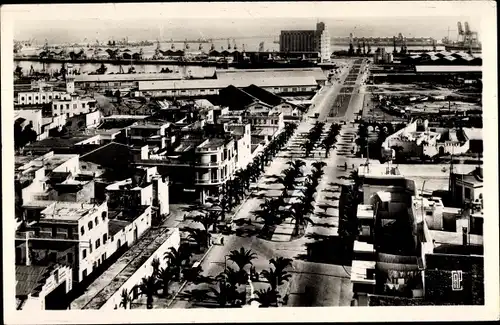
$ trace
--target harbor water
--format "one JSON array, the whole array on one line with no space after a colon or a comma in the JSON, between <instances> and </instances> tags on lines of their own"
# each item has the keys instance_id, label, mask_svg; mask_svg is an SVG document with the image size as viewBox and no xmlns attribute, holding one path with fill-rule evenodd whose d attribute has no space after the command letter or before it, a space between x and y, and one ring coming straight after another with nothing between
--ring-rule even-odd
<instances>
[{"instance_id":1,"label":"harbor water","mask_svg":"<svg viewBox=\"0 0 500 325\"><path fill-rule=\"evenodd\" d=\"M212 71L216 68L211 67L189 66L182 66L159 64L134 64L133 67L137 73L158 73L163 69L167 68L175 72L183 73L185 75L192 73L194 75L199 74L204 70L208 70ZM20 66L24 74L28 74L32 67L34 71L45 71L49 73L53 73L60 70L63 64L59 63L45 63L34 61L18 61L14 60L14 66ZM72 63L73 69L83 74L95 72L102 64L97 63ZM258 51L261 40L255 39L242 40L236 41L237 49L241 51L244 43L246 51ZM152 46L123 48L121 50L129 49L131 53L139 52L142 48L144 58L150 58L154 55L157 45ZM126 74L132 65L123 63L120 68L120 65L113 64L104 64L107 68L107 73L119 73L121 68ZM210 49L211 43L191 43L189 47L186 51L194 54L201 51L199 49L200 44L205 52ZM176 43L164 42L160 44L160 50L165 51L172 48L172 44L174 44L174 50L184 49L184 43ZM264 42L264 51L279 51L279 45L272 41ZM227 49L228 45L227 41L214 41L214 46L216 50ZM21 51L21 55L35 55L40 53L41 49L30 49L26 48ZM332 45L332 52L336 51L347 50L349 46L339 45ZM425 47L417 46L415 47L408 47L408 51L428 50L432 50L432 47ZM70 47L67 51L72 51L79 52L82 48L76 47L74 49ZM83 49L92 56L93 49L84 47ZM393 51L393 46L386 46L385 49L388 53ZM444 46L437 46L436 50L444 50ZM231 39L231 48L234 49L234 44ZM107 47L101 47L102 51L106 51ZM61 51L54 48L55 52ZM372 52L376 49L372 47Z\"/></svg>"}]
</instances>

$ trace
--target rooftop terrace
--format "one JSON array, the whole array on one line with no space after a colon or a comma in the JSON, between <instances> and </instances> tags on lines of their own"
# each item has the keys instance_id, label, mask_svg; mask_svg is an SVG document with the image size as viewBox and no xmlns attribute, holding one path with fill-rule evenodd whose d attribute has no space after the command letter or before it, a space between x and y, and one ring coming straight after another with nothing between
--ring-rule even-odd
<instances>
[{"instance_id":1,"label":"rooftop terrace","mask_svg":"<svg viewBox=\"0 0 500 325\"><path fill-rule=\"evenodd\" d=\"M57 201L50 205L40 213L44 216L44 220L48 221L52 220L69 221L77 221L81 218L88 214L97 211L98 206L94 204L81 203L71 202Z\"/></svg>"}]
</instances>

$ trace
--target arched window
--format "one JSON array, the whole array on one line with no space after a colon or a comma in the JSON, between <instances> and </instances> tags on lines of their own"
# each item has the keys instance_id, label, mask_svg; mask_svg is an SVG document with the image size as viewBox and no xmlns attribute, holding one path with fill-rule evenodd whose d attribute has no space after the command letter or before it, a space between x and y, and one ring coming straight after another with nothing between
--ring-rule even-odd
<instances>
[{"instance_id":1,"label":"arched window","mask_svg":"<svg viewBox=\"0 0 500 325\"><path fill-rule=\"evenodd\" d=\"M90 230L94 227L93 226L92 221L89 221L88 224L89 231Z\"/></svg>"},{"instance_id":2,"label":"arched window","mask_svg":"<svg viewBox=\"0 0 500 325\"><path fill-rule=\"evenodd\" d=\"M98 217L95 217L95 222L94 220L96 227L99 223L99 221Z\"/></svg>"},{"instance_id":3,"label":"arched window","mask_svg":"<svg viewBox=\"0 0 500 325\"><path fill-rule=\"evenodd\" d=\"M85 231L84 226L82 226L80 230L81 231L81 235L84 235Z\"/></svg>"},{"instance_id":4,"label":"arched window","mask_svg":"<svg viewBox=\"0 0 500 325\"><path fill-rule=\"evenodd\" d=\"M102 215L102 220L105 221L107 217L107 212L105 211L103 211L101 217Z\"/></svg>"}]
</instances>

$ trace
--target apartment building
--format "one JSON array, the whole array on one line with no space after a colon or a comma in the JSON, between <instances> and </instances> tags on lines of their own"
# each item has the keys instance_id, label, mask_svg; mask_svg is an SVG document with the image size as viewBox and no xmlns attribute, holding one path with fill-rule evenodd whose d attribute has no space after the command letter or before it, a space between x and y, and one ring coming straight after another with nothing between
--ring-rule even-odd
<instances>
[{"instance_id":1,"label":"apartment building","mask_svg":"<svg viewBox=\"0 0 500 325\"><path fill-rule=\"evenodd\" d=\"M85 114L94 111L97 107L97 103L95 99L91 98L81 98L77 96L70 96L69 98L59 99L52 100L52 116L66 115L68 117L73 117L74 115Z\"/></svg>"},{"instance_id":2,"label":"apartment building","mask_svg":"<svg viewBox=\"0 0 500 325\"><path fill-rule=\"evenodd\" d=\"M108 209L106 203L96 204L57 201L49 204L46 208L42 210L39 219L27 220L26 228L18 230L16 237L16 261L25 262L27 265L64 262L73 267L73 282L80 282L91 273L107 259L107 252L106 245L108 241Z\"/></svg>"},{"instance_id":3,"label":"apartment building","mask_svg":"<svg viewBox=\"0 0 500 325\"><path fill-rule=\"evenodd\" d=\"M227 180L231 179L236 168L236 158L237 152L236 147L236 143L233 138L224 139L212 138L204 141L196 147L195 151L196 157L196 171L195 186L198 190L200 197L200 201L204 203L207 196L215 195L219 192L220 188Z\"/></svg>"},{"instance_id":4,"label":"apartment building","mask_svg":"<svg viewBox=\"0 0 500 325\"><path fill-rule=\"evenodd\" d=\"M137 183L134 178L130 178L110 184L105 189L106 200L110 209L115 209L134 208L142 206L153 206L159 209L159 213L166 216L169 212L169 198L168 177L159 175L156 167L151 167L146 169L145 179L141 183Z\"/></svg>"},{"instance_id":5,"label":"apartment building","mask_svg":"<svg viewBox=\"0 0 500 325\"><path fill-rule=\"evenodd\" d=\"M19 92L17 95L17 105L30 105L45 104L49 104L56 100L71 100L71 95L66 92L62 91L43 91L37 91Z\"/></svg>"}]
</instances>

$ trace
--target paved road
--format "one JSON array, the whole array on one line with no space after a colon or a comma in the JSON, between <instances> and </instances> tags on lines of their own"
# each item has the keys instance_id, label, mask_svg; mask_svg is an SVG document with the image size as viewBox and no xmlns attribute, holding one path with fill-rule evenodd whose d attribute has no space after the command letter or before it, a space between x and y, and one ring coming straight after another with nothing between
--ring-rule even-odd
<instances>
[{"instance_id":1,"label":"paved road","mask_svg":"<svg viewBox=\"0 0 500 325\"><path fill-rule=\"evenodd\" d=\"M268 259L279 256L293 258L292 278L289 285L282 288L282 294L289 292L289 306L349 306L352 296L350 277L350 267L335 259L339 255L336 244L338 221L338 195L331 187L329 183L339 181L338 176L350 173L337 166L346 159L334 153L324 159L324 153L318 150L314 158L303 159L307 162L306 175L312 162L320 159L326 162L325 174L318 188L317 205L315 212L315 223L308 226L304 237L288 242L277 242L256 238L256 233L262 225L253 216L252 212L257 210L263 199L279 195L281 190L279 185L269 183L271 175L277 175L285 168L290 156L301 157L299 146L304 136L317 120L313 118L305 118L300 124L295 134L280 155L273 160L257 184L252 185L252 193L234 216L234 220L243 219L251 219L251 225L233 226L236 230L241 231L240 235L227 235L224 239L224 245L214 246L202 263L203 275L212 278L223 271L226 257L230 251L242 247L253 250L259 257L252 262L258 272L269 267ZM338 84L324 87L315 100L315 105L308 114L309 116L320 113L319 120L325 121L337 94L342 85ZM192 300L192 294L198 290L207 290L211 285L207 283L196 284L190 283L182 291L171 306L173 308L187 308L208 307L205 302L199 303ZM353 126L345 125L339 139L343 145L342 154L349 151L354 135ZM346 118L351 118L359 105L358 100L351 100ZM319 260L312 255L308 255L309 250L322 253L317 255L325 260ZM255 283L255 289L268 287L266 283ZM330 123L326 123L325 132L328 130ZM343 80L347 74L347 69L342 76Z\"/></svg>"}]
</instances>

